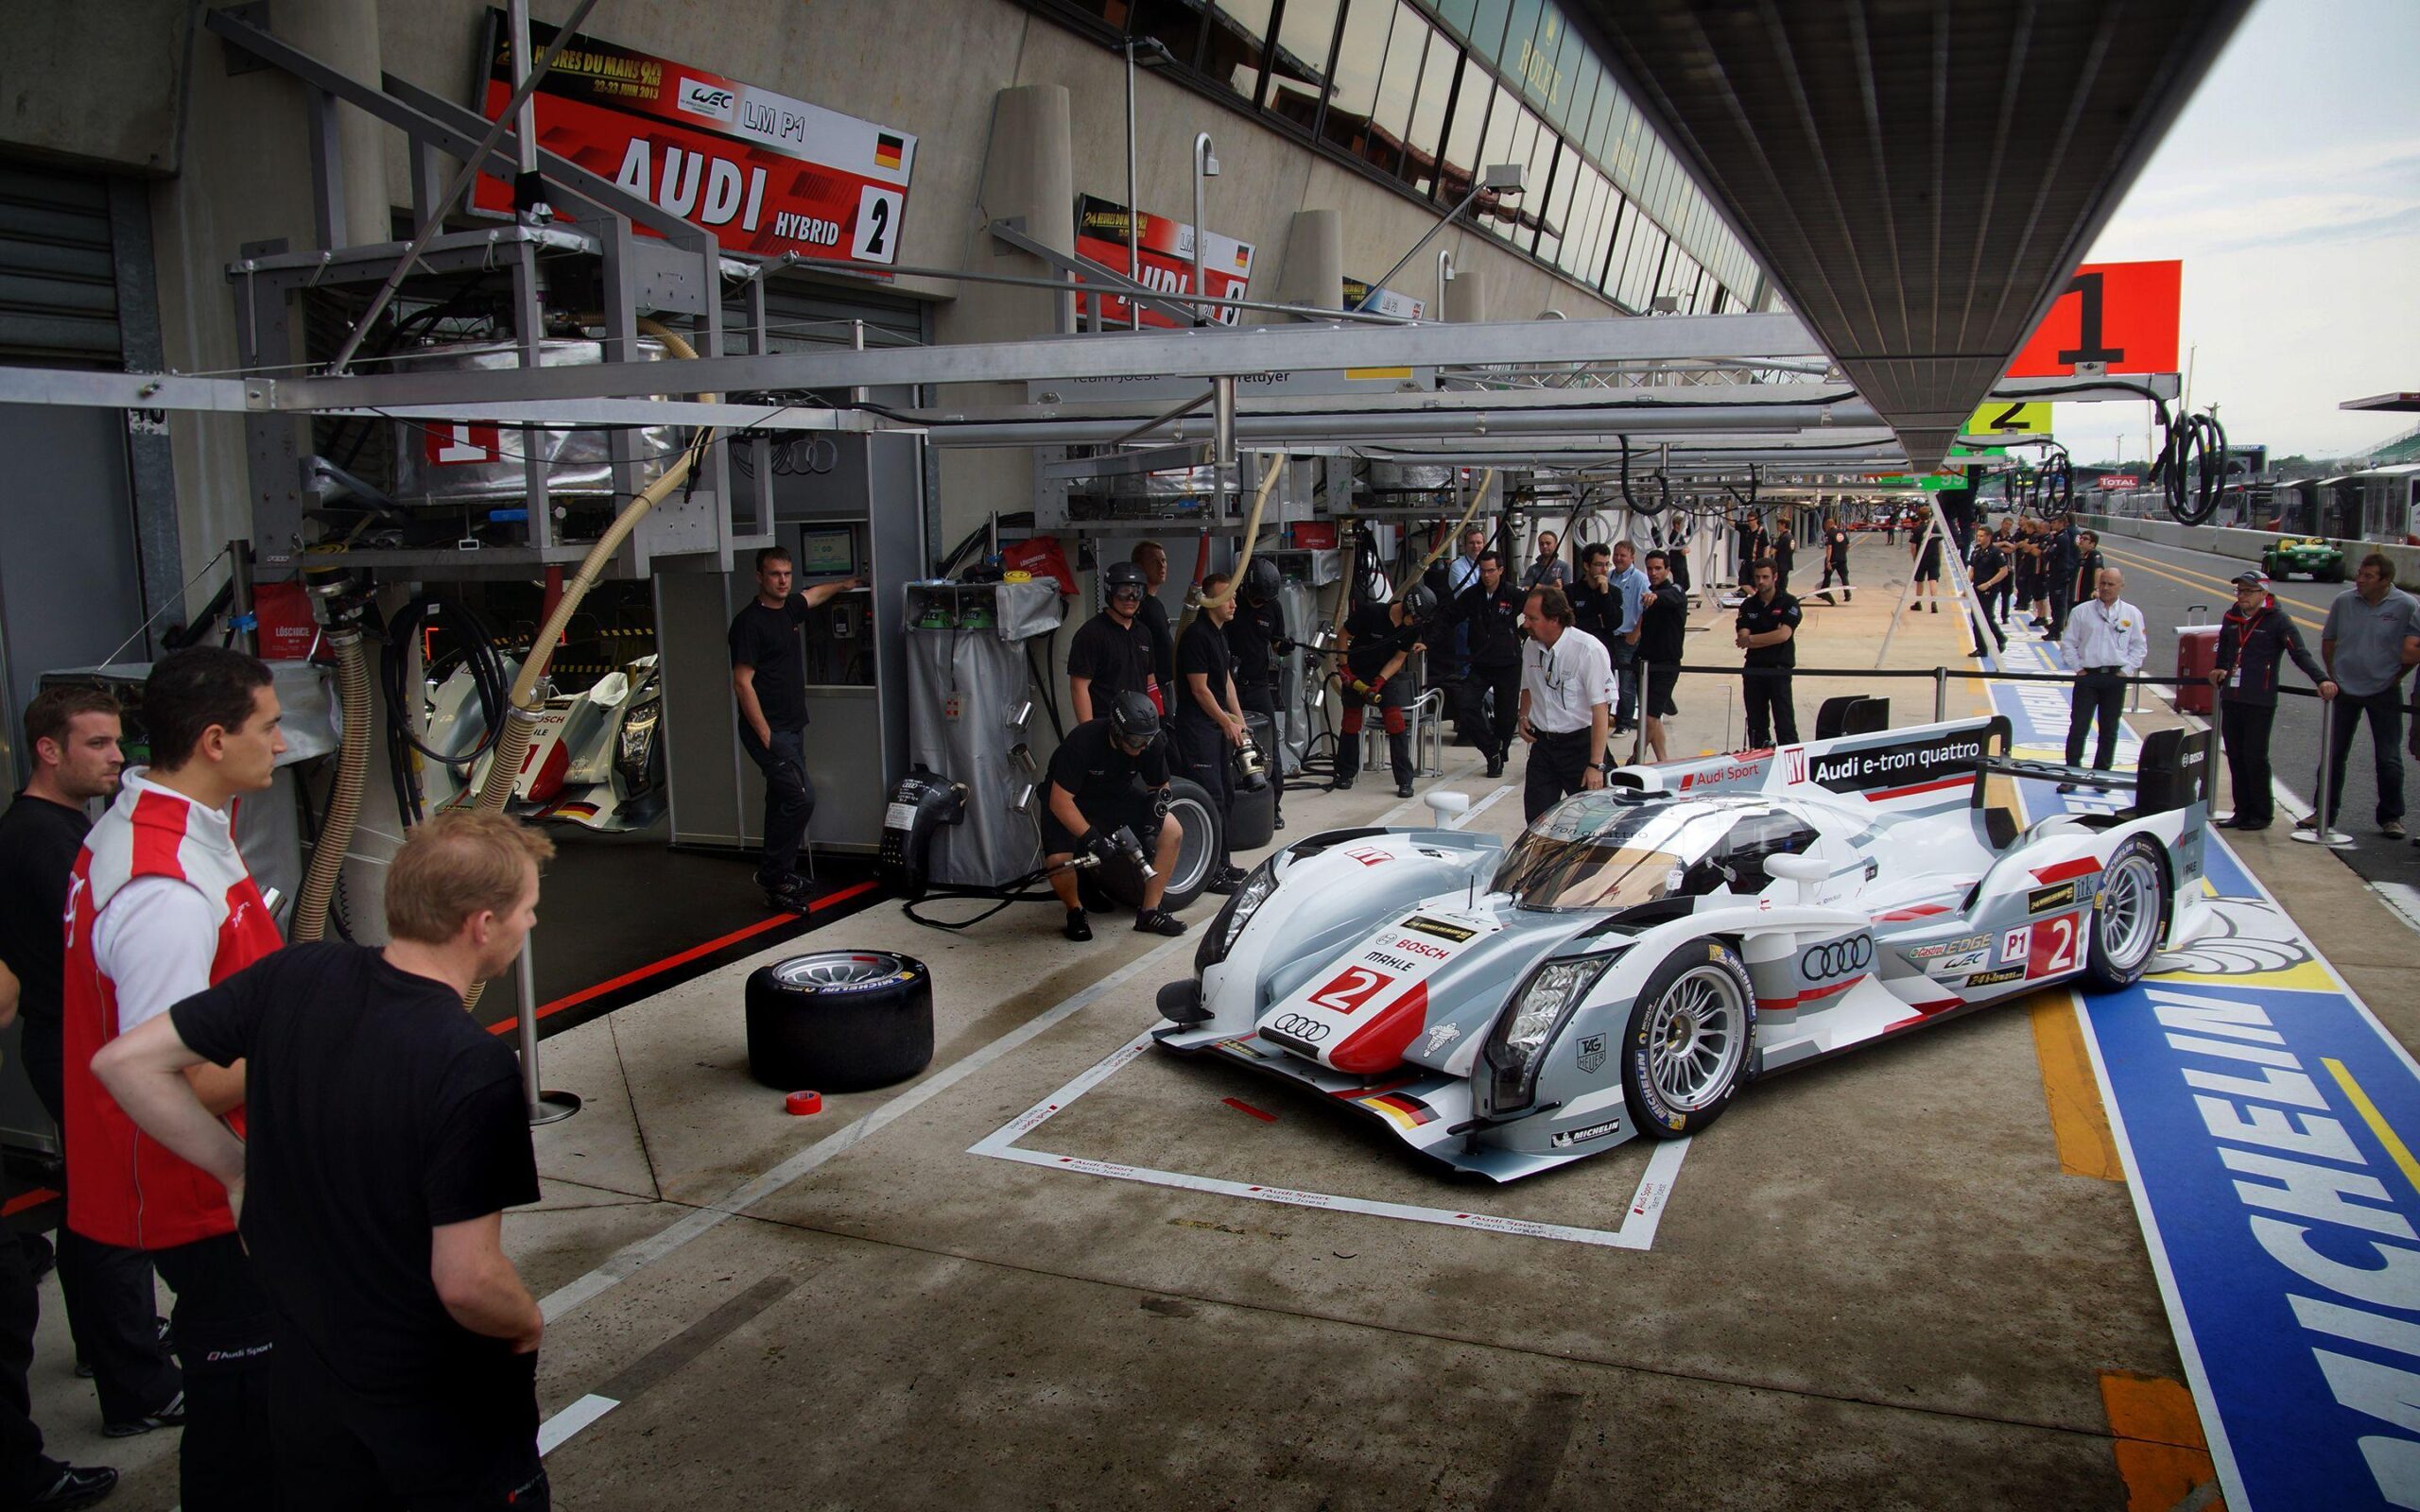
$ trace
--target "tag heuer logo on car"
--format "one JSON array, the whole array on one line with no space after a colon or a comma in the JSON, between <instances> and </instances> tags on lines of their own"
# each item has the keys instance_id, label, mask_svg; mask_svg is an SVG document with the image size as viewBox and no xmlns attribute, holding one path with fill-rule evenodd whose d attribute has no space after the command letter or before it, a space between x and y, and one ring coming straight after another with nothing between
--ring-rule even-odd
<instances>
[{"instance_id":1,"label":"tag heuer logo on car","mask_svg":"<svg viewBox=\"0 0 2420 1512\"><path fill-rule=\"evenodd\" d=\"M1579 1042L1577 1062L1579 1069L1584 1074L1594 1074L1602 1066L1607 1057L1605 1037L1601 1034L1582 1038Z\"/></svg>"},{"instance_id":2,"label":"tag heuer logo on car","mask_svg":"<svg viewBox=\"0 0 2420 1512\"><path fill-rule=\"evenodd\" d=\"M2073 905L2077 896L2077 886L2074 879L2049 886L2031 889L2028 895L2028 913L2037 915Z\"/></svg>"},{"instance_id":3,"label":"tag heuer logo on car","mask_svg":"<svg viewBox=\"0 0 2420 1512\"><path fill-rule=\"evenodd\" d=\"M1478 932L1469 928L1419 915L1415 915L1405 920L1403 927L1460 943L1471 940Z\"/></svg>"}]
</instances>

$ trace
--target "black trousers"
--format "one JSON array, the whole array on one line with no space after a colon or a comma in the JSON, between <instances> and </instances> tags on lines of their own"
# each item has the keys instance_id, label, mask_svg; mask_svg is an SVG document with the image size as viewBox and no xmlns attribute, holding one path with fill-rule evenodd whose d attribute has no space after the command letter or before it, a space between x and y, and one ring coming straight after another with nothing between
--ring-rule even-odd
<instances>
[{"instance_id":1,"label":"black trousers","mask_svg":"<svg viewBox=\"0 0 2420 1512\"><path fill-rule=\"evenodd\" d=\"M154 1267L147 1252L103 1244L74 1232L61 1224L57 1235L57 1267L69 1325L78 1356L93 1369L103 1424L130 1423L168 1404L182 1387L182 1374L158 1331ZM34 1091L55 1123L63 1126L62 1056L60 1026L48 1018L26 1019L22 1057Z\"/></svg>"},{"instance_id":2,"label":"black trousers","mask_svg":"<svg viewBox=\"0 0 2420 1512\"><path fill-rule=\"evenodd\" d=\"M1830 588L1836 573L1839 582L1845 587L1851 585L1849 571L1849 559L1844 556L1835 558L1827 556L1822 579L1818 589Z\"/></svg>"},{"instance_id":3,"label":"black trousers","mask_svg":"<svg viewBox=\"0 0 2420 1512\"><path fill-rule=\"evenodd\" d=\"M1460 709L1459 723L1463 730L1470 732L1488 755L1499 758L1507 755L1517 726L1520 669L1517 662L1502 666L1476 666L1458 690ZM1483 699L1492 689L1495 697L1492 725L1487 722Z\"/></svg>"},{"instance_id":4,"label":"black trousers","mask_svg":"<svg viewBox=\"0 0 2420 1512\"><path fill-rule=\"evenodd\" d=\"M2071 715L2065 747L2065 762L2069 766L2081 765L2086 733L2098 722L2098 734L2095 758L2091 765L2098 769L2110 769L2114 765L2126 686L2121 673L2086 671L2077 675L2071 699Z\"/></svg>"},{"instance_id":5,"label":"black trousers","mask_svg":"<svg viewBox=\"0 0 2420 1512\"><path fill-rule=\"evenodd\" d=\"M58 1466L43 1455L43 1437L31 1417L29 1372L39 1314L38 1285L23 1246L10 1235L0 1233L0 1504L23 1507L58 1477Z\"/></svg>"},{"instance_id":6,"label":"black trousers","mask_svg":"<svg viewBox=\"0 0 2420 1512\"><path fill-rule=\"evenodd\" d=\"M1270 682L1249 683L1237 682L1238 700L1248 714L1257 713L1269 720L1270 747L1264 752L1269 764L1269 774L1272 791L1272 816L1281 817L1284 787L1284 753L1278 748L1284 743L1284 730L1278 718L1274 684Z\"/></svg>"},{"instance_id":7,"label":"black trousers","mask_svg":"<svg viewBox=\"0 0 2420 1512\"><path fill-rule=\"evenodd\" d=\"M797 858L806 837L815 803L815 794L804 764L803 730L773 730L769 748L743 723L739 730L742 747L765 778L764 859L758 876L760 883L778 884L795 873Z\"/></svg>"},{"instance_id":8,"label":"black trousers","mask_svg":"<svg viewBox=\"0 0 2420 1512\"><path fill-rule=\"evenodd\" d=\"M2256 704L2221 697L2220 709L2221 740L2232 785L2235 819L2239 827L2261 827L2273 821L2273 771L2269 749L2275 711L2274 704Z\"/></svg>"},{"instance_id":9,"label":"black trousers","mask_svg":"<svg viewBox=\"0 0 2420 1512\"><path fill-rule=\"evenodd\" d=\"M2376 762L2378 795L2376 817L2380 825L2403 817L2404 808L2401 731L2402 711L2398 686L2392 685L2369 696L2341 693L2333 702L2331 737L2328 750L2330 804L2326 821L2332 828L2342 809L2344 776L2360 720L2368 718Z\"/></svg>"},{"instance_id":10,"label":"black trousers","mask_svg":"<svg viewBox=\"0 0 2420 1512\"><path fill-rule=\"evenodd\" d=\"M1526 820L1532 822L1568 795L1582 790L1589 755L1590 730L1582 730L1564 733L1539 733L1530 747L1524 782L1524 805Z\"/></svg>"},{"instance_id":11,"label":"black trousers","mask_svg":"<svg viewBox=\"0 0 2420 1512\"><path fill-rule=\"evenodd\" d=\"M172 1338L184 1372L187 1415L180 1451L180 1490L184 1512L249 1512L273 1503L281 1435L271 1400L270 1369L274 1356L272 1311L236 1235L227 1234L151 1253L160 1275L176 1294L171 1315Z\"/></svg>"},{"instance_id":12,"label":"black trousers","mask_svg":"<svg viewBox=\"0 0 2420 1512\"><path fill-rule=\"evenodd\" d=\"M1233 816L1233 769L1230 755L1234 747L1222 730L1207 718L1181 710L1174 723L1174 746L1184 775L1201 786L1218 806L1220 817L1219 843L1213 866L1223 868L1231 863L1223 837Z\"/></svg>"},{"instance_id":13,"label":"black trousers","mask_svg":"<svg viewBox=\"0 0 2420 1512\"><path fill-rule=\"evenodd\" d=\"M1989 594L1981 599L1981 611L1979 615L1970 612L1969 618L1977 647L1980 649L1988 644L1995 650L2005 648L2005 635L1996 615L1992 611Z\"/></svg>"},{"instance_id":14,"label":"black trousers","mask_svg":"<svg viewBox=\"0 0 2420 1512\"><path fill-rule=\"evenodd\" d=\"M1792 675L1787 668L1761 674L1752 667L1745 678L1743 694L1749 747L1759 748L1800 741L1792 699Z\"/></svg>"},{"instance_id":15,"label":"black trousers","mask_svg":"<svg viewBox=\"0 0 2420 1512\"><path fill-rule=\"evenodd\" d=\"M548 1512L551 1491L536 1448L535 1354L504 1357L493 1370L450 1383L442 1396L398 1401L368 1400L326 1369L303 1340L282 1338L270 1378L282 1454L279 1506L286 1512L319 1512L333 1504L387 1512ZM342 1487L340 1502L330 1502L332 1487Z\"/></svg>"},{"instance_id":16,"label":"black trousers","mask_svg":"<svg viewBox=\"0 0 2420 1512\"><path fill-rule=\"evenodd\" d=\"M2050 612L2050 623L2046 634L2052 640L2057 640L2063 635L2068 615L2073 607L2072 587L2072 573L2062 572L2050 574L2048 595Z\"/></svg>"},{"instance_id":17,"label":"black trousers","mask_svg":"<svg viewBox=\"0 0 2420 1512\"><path fill-rule=\"evenodd\" d=\"M1635 644L1616 636L1610 638L1607 647L1613 664L1616 692L1614 720L1615 726L1629 727L1636 724L1640 687Z\"/></svg>"}]
</instances>

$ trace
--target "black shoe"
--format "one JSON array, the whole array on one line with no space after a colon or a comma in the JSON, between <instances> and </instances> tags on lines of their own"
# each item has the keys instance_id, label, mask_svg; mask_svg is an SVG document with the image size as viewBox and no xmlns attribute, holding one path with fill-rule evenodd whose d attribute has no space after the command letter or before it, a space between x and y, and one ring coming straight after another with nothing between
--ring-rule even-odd
<instances>
[{"instance_id":1,"label":"black shoe","mask_svg":"<svg viewBox=\"0 0 2420 1512\"><path fill-rule=\"evenodd\" d=\"M181 1390L162 1407L138 1418L123 1422L105 1423L102 1431L105 1437L121 1438L136 1436L165 1427L180 1427L185 1422L186 1413L184 1393Z\"/></svg>"},{"instance_id":2,"label":"black shoe","mask_svg":"<svg viewBox=\"0 0 2420 1512\"><path fill-rule=\"evenodd\" d=\"M2228 827L2240 832L2253 832L2265 831L2271 827L2271 821L2266 819L2255 822L2237 821Z\"/></svg>"},{"instance_id":3,"label":"black shoe","mask_svg":"<svg viewBox=\"0 0 2420 1512\"><path fill-rule=\"evenodd\" d=\"M1071 941L1078 942L1089 941L1093 936L1084 909L1080 907L1067 910L1063 930L1064 936Z\"/></svg>"},{"instance_id":4,"label":"black shoe","mask_svg":"<svg viewBox=\"0 0 2420 1512\"><path fill-rule=\"evenodd\" d=\"M1330 791L1349 790L1354 786L1357 774L1339 774L1334 777L1330 785Z\"/></svg>"},{"instance_id":5,"label":"black shoe","mask_svg":"<svg viewBox=\"0 0 2420 1512\"><path fill-rule=\"evenodd\" d=\"M2064 782L2057 785L2056 791L2060 794L2065 795L2074 794L2080 790L2080 784L2069 782Z\"/></svg>"},{"instance_id":6,"label":"black shoe","mask_svg":"<svg viewBox=\"0 0 2420 1512\"><path fill-rule=\"evenodd\" d=\"M1283 831L1286 827L1286 822L1281 815L1273 816L1273 830Z\"/></svg>"},{"instance_id":7,"label":"black shoe","mask_svg":"<svg viewBox=\"0 0 2420 1512\"><path fill-rule=\"evenodd\" d=\"M1485 775L1491 779L1501 778L1505 765L1504 758L1500 755L1490 755L1486 763Z\"/></svg>"},{"instance_id":8,"label":"black shoe","mask_svg":"<svg viewBox=\"0 0 2420 1512\"><path fill-rule=\"evenodd\" d=\"M1409 799L1414 797L1414 787L1411 782L1408 780L1399 780L1396 786L1395 793L1399 799Z\"/></svg>"},{"instance_id":9,"label":"black shoe","mask_svg":"<svg viewBox=\"0 0 2420 1512\"><path fill-rule=\"evenodd\" d=\"M1244 880L1245 874L1238 868L1229 867L1215 871L1205 884L1205 890L1215 894L1225 895L1233 894Z\"/></svg>"},{"instance_id":10,"label":"black shoe","mask_svg":"<svg viewBox=\"0 0 2420 1512\"><path fill-rule=\"evenodd\" d=\"M765 895L769 906L777 911L804 915L809 912L814 897L812 888L802 880L792 877L765 885Z\"/></svg>"},{"instance_id":11,"label":"black shoe","mask_svg":"<svg viewBox=\"0 0 2420 1512\"><path fill-rule=\"evenodd\" d=\"M37 1493L26 1505L37 1512L62 1512L95 1505L112 1494L118 1480L118 1470L106 1467L76 1467L50 1462L41 1467L41 1474L56 1469L56 1479L43 1490Z\"/></svg>"},{"instance_id":12,"label":"black shoe","mask_svg":"<svg viewBox=\"0 0 2420 1512\"><path fill-rule=\"evenodd\" d=\"M1134 928L1136 932L1173 937L1186 933L1186 925L1163 909L1139 910L1135 918Z\"/></svg>"}]
</instances>

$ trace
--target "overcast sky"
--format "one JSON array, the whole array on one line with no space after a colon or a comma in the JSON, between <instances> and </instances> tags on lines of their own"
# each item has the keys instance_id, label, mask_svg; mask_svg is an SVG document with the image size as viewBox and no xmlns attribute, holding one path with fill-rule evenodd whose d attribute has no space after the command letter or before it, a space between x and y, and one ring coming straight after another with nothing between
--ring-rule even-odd
<instances>
[{"instance_id":1,"label":"overcast sky","mask_svg":"<svg viewBox=\"0 0 2420 1512\"><path fill-rule=\"evenodd\" d=\"M2339 411L2340 401L2420 387L2420 0L2257 0L2099 241L2087 261L2183 260L2183 349L2196 352L2191 392L2196 408L2215 402L2231 440L2268 443L2273 457L2299 452L2316 456L2360 453L2420 421L2420 416ZM2060 405L2054 428L2080 462L2143 456L2146 405Z\"/></svg>"}]
</instances>

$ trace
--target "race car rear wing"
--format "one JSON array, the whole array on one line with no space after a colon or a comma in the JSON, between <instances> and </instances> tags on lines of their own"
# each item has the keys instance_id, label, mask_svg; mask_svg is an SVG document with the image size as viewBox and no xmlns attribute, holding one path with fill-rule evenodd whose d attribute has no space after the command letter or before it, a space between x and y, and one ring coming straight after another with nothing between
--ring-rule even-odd
<instances>
[{"instance_id":1,"label":"race car rear wing","mask_svg":"<svg viewBox=\"0 0 2420 1512\"><path fill-rule=\"evenodd\" d=\"M2121 817L2134 818L2182 809L2196 801L2208 805L2213 796L2215 733L2206 730L2168 729L2144 735L2135 772L2106 770L2001 756L1985 758L1980 771L2021 779L2135 791L2135 804ZM1983 784L1977 783L1979 807Z\"/></svg>"},{"instance_id":2,"label":"race car rear wing","mask_svg":"<svg viewBox=\"0 0 2420 1512\"><path fill-rule=\"evenodd\" d=\"M1845 735L1791 746L1617 769L1609 780L1616 785L1685 796L1763 793L1861 799L1876 808L1931 808L1960 801L1959 788L1979 788L1979 776L1987 762L2007 756L2013 739L2009 718L1996 716Z\"/></svg>"}]
</instances>

